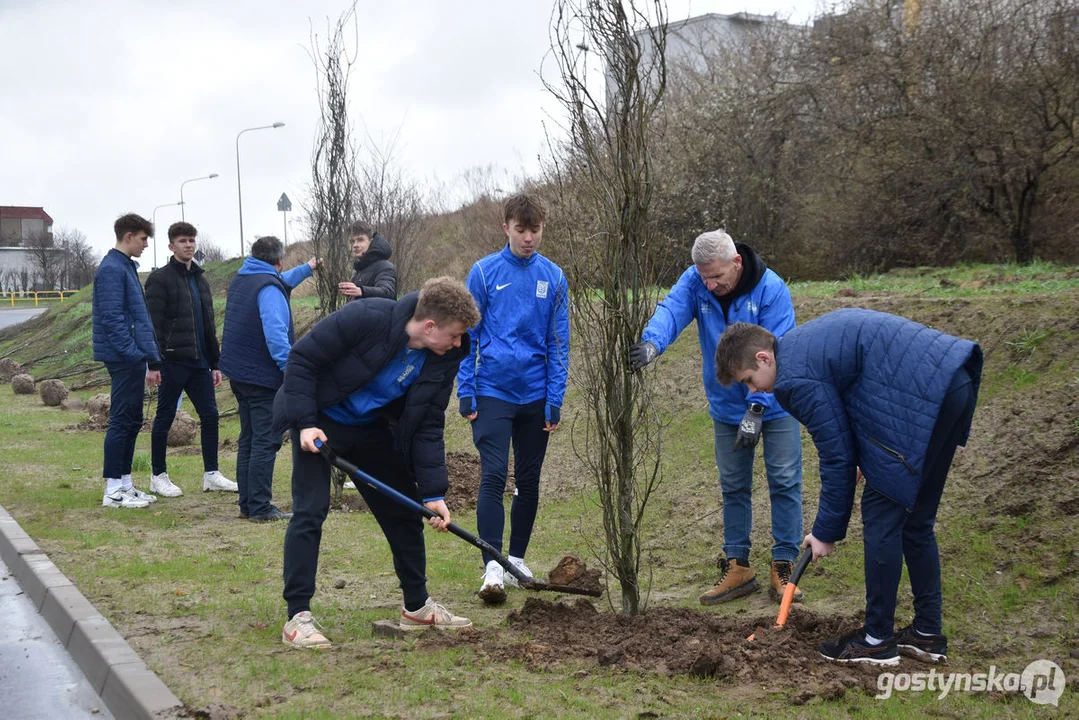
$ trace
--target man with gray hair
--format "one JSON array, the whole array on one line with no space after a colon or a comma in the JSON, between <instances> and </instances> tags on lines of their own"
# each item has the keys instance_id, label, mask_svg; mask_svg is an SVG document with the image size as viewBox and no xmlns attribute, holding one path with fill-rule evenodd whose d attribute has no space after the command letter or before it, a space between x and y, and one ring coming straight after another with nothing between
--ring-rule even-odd
<instances>
[{"instance_id":1,"label":"man with gray hair","mask_svg":"<svg viewBox=\"0 0 1079 720\"><path fill-rule=\"evenodd\" d=\"M686 270L656 310L639 342L629 349L630 368L638 371L658 357L692 320L696 320L703 362L703 379L714 429L715 453L723 500L724 559L720 561L721 577L715 586L700 596L702 605L719 604L755 592L760 586L750 566L754 448L763 434L765 467L770 490L773 544L771 551L771 596L780 601L796 559L803 534L801 485L802 465L800 425L777 404L770 393L750 393L740 383L725 388L716 380L715 351L722 333L733 323L742 322L762 326L778 337L796 326L790 290L750 246L734 242L726 232L718 230L701 234L694 242L691 255L694 265Z\"/></svg>"},{"instance_id":2,"label":"man with gray hair","mask_svg":"<svg viewBox=\"0 0 1079 720\"><path fill-rule=\"evenodd\" d=\"M295 339L289 302L291 290L311 275L319 262L316 257L282 274L284 249L280 240L271 235L255 240L247 258L228 287L219 369L230 381L230 387L238 402L241 429L238 441L236 478L241 516L255 522L287 519L291 516L271 504L273 471L277 452L281 444L281 435L273 432L273 400L283 381L287 358Z\"/></svg>"}]
</instances>

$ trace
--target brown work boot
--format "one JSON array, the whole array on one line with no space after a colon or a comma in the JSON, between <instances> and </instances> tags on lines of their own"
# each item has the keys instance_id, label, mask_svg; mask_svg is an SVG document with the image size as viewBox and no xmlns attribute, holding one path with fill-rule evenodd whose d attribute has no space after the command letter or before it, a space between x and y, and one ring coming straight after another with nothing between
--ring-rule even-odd
<instances>
[{"instance_id":1,"label":"brown work boot","mask_svg":"<svg viewBox=\"0 0 1079 720\"><path fill-rule=\"evenodd\" d=\"M790 579L793 569L793 562L782 560L774 560L771 564L771 581L770 596L777 602L781 602L782 598ZM801 602L803 598L803 593L798 589L793 596L793 602Z\"/></svg>"},{"instance_id":2,"label":"brown work boot","mask_svg":"<svg viewBox=\"0 0 1079 720\"><path fill-rule=\"evenodd\" d=\"M722 573L720 580L713 588L699 596L700 603L704 605L712 605L726 602L749 594L759 589L759 584L747 560L737 559L725 559L720 561L720 566Z\"/></svg>"}]
</instances>

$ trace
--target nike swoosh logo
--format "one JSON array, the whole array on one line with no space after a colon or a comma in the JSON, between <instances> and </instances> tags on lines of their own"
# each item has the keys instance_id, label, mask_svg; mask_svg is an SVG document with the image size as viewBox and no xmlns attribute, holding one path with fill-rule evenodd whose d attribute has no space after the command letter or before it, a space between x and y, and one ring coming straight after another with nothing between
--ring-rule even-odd
<instances>
[{"instance_id":1,"label":"nike swoosh logo","mask_svg":"<svg viewBox=\"0 0 1079 720\"><path fill-rule=\"evenodd\" d=\"M292 633L286 632L284 634L285 638L290 642L294 640L298 633L298 629L291 632Z\"/></svg>"},{"instance_id":2,"label":"nike swoosh logo","mask_svg":"<svg viewBox=\"0 0 1079 720\"><path fill-rule=\"evenodd\" d=\"M500 290L505 288L512 284L513 283L507 283L503 285L497 285L496 283L496 290Z\"/></svg>"}]
</instances>

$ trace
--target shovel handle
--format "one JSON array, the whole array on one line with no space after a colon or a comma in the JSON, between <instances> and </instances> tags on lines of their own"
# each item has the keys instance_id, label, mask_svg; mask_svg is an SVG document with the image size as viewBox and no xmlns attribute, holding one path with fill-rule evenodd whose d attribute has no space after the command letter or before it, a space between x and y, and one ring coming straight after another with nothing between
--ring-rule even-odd
<instances>
[{"instance_id":1,"label":"shovel handle","mask_svg":"<svg viewBox=\"0 0 1079 720\"><path fill-rule=\"evenodd\" d=\"M781 628L785 626L793 601L794 596L798 590L797 585L813 557L813 553L812 548L806 548L801 555L793 568L791 576L785 588L776 623L776 628Z\"/></svg>"},{"instance_id":2,"label":"shovel handle","mask_svg":"<svg viewBox=\"0 0 1079 720\"><path fill-rule=\"evenodd\" d=\"M326 444L316 439L315 445L328 462L345 472L356 482L360 482L394 500L400 504L410 508L427 518L442 517L418 502L361 470L353 464L341 458ZM523 585L532 581L532 578L521 571L488 542L450 521L447 526L448 531L492 556L500 565Z\"/></svg>"}]
</instances>

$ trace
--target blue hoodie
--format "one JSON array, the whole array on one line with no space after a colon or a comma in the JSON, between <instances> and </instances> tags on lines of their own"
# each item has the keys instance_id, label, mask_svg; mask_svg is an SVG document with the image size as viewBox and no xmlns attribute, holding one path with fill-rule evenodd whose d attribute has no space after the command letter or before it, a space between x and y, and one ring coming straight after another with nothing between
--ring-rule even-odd
<instances>
[{"instance_id":1,"label":"blue hoodie","mask_svg":"<svg viewBox=\"0 0 1079 720\"><path fill-rule=\"evenodd\" d=\"M569 315L568 284L562 269L538 252L525 259L516 257L507 245L501 251L484 257L473 265L466 282L481 314L481 321L470 330L471 352L462 362L457 376L458 398L472 398L474 410L476 395L492 397L516 404L525 404L545 399L545 418L551 422L551 408L561 408L566 388L569 360Z\"/></svg>"},{"instance_id":2,"label":"blue hoodie","mask_svg":"<svg viewBox=\"0 0 1079 720\"><path fill-rule=\"evenodd\" d=\"M769 421L788 416L770 393L748 394L746 387L738 382L724 389L716 379L715 353L720 337L730 323L743 322L762 326L779 338L795 326L793 303L788 289L782 279L772 271L764 268L763 262L749 247L739 243L737 247L744 260L751 256L759 278L751 288L733 298L725 314L720 300L706 287L695 266L688 267L663 301L659 303L642 336L642 340L653 344L662 354L692 320L696 320L702 359L702 374L711 417L718 422L735 425L740 423L751 403L759 403L765 407L764 421Z\"/></svg>"}]
</instances>

